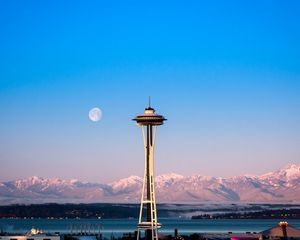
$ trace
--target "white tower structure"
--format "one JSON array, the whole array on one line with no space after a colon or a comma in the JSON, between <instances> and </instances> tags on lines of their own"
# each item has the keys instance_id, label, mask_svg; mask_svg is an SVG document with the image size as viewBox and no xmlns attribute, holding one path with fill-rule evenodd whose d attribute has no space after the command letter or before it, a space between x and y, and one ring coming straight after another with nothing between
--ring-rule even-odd
<instances>
[{"instance_id":1,"label":"white tower structure","mask_svg":"<svg viewBox=\"0 0 300 240\"><path fill-rule=\"evenodd\" d=\"M162 225L158 223L157 218L156 204L154 184L154 150L156 135L157 126L162 125L165 120L166 120L163 116L156 114L154 109L150 107L150 102L149 107L145 109L144 114L136 116L134 120L142 129L143 138L144 142L145 158L145 165L140 208L139 220L137 228L137 240L139 240L141 236L141 231L145 231L145 240L158 240L158 229ZM144 206L146 206L146 216L144 216Z\"/></svg>"}]
</instances>

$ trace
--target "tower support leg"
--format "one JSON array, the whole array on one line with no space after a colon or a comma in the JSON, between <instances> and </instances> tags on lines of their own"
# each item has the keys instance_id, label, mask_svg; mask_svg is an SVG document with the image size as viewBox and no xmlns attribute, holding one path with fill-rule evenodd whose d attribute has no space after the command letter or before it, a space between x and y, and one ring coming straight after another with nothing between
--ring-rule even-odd
<instances>
[{"instance_id":1,"label":"tower support leg","mask_svg":"<svg viewBox=\"0 0 300 240\"><path fill-rule=\"evenodd\" d=\"M158 240L158 227L160 226L157 221L157 216L155 195L154 180L154 149L156 134L156 126L148 125L144 127L142 125L142 131L144 143L145 157L144 181L143 181L141 201L138 227L137 240L139 240L141 236L140 231L144 230L145 234L145 240ZM143 214L144 204L146 207L146 222L143 221ZM146 128L146 135L145 132L145 128Z\"/></svg>"}]
</instances>

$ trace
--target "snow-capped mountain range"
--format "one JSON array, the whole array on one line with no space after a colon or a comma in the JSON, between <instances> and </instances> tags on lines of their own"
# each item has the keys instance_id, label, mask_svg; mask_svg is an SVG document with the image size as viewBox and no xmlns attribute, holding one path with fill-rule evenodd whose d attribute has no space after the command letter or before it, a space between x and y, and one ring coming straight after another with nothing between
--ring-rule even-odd
<instances>
[{"instance_id":1,"label":"snow-capped mountain range","mask_svg":"<svg viewBox=\"0 0 300 240\"><path fill-rule=\"evenodd\" d=\"M289 202L300 203L300 164L291 164L279 170L259 176L241 176L226 178L220 178L197 175L189 176L184 176L173 173L157 176L155 180L157 202L174 203L179 203L222 202ZM140 199L140 193L142 186L142 178L137 176L132 176L107 184L81 182L76 180L47 179L34 176L26 179L4 182L0 182L0 204L4 205L20 203L47 203L51 202L64 203L128 202L138 202Z\"/></svg>"}]
</instances>

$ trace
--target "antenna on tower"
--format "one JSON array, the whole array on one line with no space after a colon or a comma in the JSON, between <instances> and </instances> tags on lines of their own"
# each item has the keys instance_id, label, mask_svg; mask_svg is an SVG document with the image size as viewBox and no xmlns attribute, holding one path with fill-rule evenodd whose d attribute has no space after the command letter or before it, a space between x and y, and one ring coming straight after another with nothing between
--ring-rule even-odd
<instances>
[{"instance_id":1,"label":"antenna on tower","mask_svg":"<svg viewBox=\"0 0 300 240\"><path fill-rule=\"evenodd\" d=\"M151 108L151 97L149 95L149 108Z\"/></svg>"}]
</instances>

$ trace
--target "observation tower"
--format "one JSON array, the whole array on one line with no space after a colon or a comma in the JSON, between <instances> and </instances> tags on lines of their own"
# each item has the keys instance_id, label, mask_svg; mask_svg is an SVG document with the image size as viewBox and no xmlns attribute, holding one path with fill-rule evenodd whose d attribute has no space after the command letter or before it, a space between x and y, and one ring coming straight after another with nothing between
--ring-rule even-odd
<instances>
[{"instance_id":1,"label":"observation tower","mask_svg":"<svg viewBox=\"0 0 300 240\"><path fill-rule=\"evenodd\" d=\"M145 163L143 183L142 190L139 220L137 228L137 240L140 240L141 231L145 231L145 240L158 240L158 229L162 225L158 223L157 219L156 202L155 198L154 179L154 150L156 134L157 126L162 125L166 119L162 115L155 114L155 110L150 106L150 99L149 101L149 107L145 109L144 113L135 117L133 120L136 121L137 125L141 126L144 144L145 158ZM146 215L144 218L144 205L146 205Z\"/></svg>"}]
</instances>

